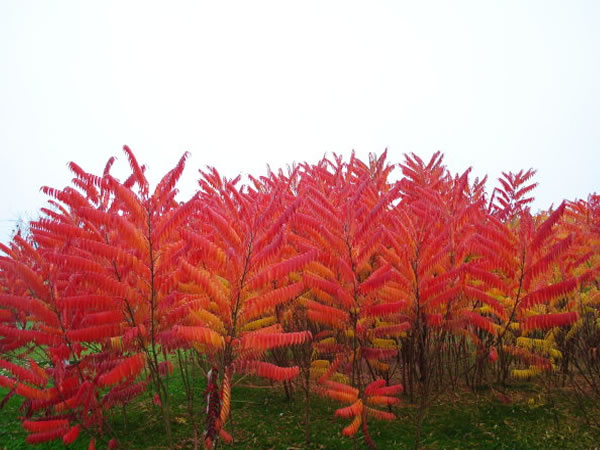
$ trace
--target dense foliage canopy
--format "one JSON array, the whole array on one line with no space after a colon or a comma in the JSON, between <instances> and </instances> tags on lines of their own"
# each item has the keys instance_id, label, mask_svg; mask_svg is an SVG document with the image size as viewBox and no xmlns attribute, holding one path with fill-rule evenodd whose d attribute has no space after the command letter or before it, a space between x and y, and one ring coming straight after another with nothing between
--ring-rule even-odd
<instances>
[{"instance_id":1,"label":"dense foliage canopy","mask_svg":"<svg viewBox=\"0 0 600 450\"><path fill-rule=\"evenodd\" d=\"M28 235L16 234L0 256L0 385L23 398L23 424L31 444L61 439L66 445L80 438L114 447L119 441L105 425L105 412L149 391L162 412L166 433L170 433L168 377L180 376L188 390L194 437L208 448L233 439L227 431L233 379L245 373L284 383L286 391L298 388L340 402L336 415L347 420L341 434L350 437L361 431L373 447L367 426L370 420L395 420L392 406L398 404L402 393L424 411L433 393L445 387L473 386L553 374L582 373L590 388L600 381L598 346L600 342L600 197L595 195L535 214L530 211L533 170L504 174L490 196L485 180L471 179L469 170L455 176L444 165L438 152L427 163L412 153L400 164L387 164L385 153L364 163L353 155L347 161L337 156L257 178L249 177L249 186L221 176L214 167L200 172L199 189L192 198L179 203L176 189L187 155L151 190L144 170L126 146L132 176L121 182L111 175L112 157L101 175L93 175L71 162L72 185L63 189L42 188L51 198L40 219L30 223ZM190 367L201 367L206 388L205 399L194 399L191 388L199 382Z\"/></svg>"}]
</instances>

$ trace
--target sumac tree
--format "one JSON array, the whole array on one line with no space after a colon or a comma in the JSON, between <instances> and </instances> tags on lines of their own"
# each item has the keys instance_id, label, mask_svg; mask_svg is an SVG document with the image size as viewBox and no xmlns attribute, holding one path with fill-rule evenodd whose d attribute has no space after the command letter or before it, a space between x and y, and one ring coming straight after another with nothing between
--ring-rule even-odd
<instances>
[{"instance_id":1,"label":"sumac tree","mask_svg":"<svg viewBox=\"0 0 600 450\"><path fill-rule=\"evenodd\" d=\"M233 438L225 429L231 414L232 384L249 374L282 383L289 399L300 382L305 394L307 437L311 393L342 402L334 414L346 422L340 433L350 437L362 430L367 444L375 446L367 428L371 419L396 420L394 410L405 388L407 401L416 403L417 447L428 406L447 389L476 388L486 383L499 390L513 378L526 379L559 372L564 384L568 379L583 393L599 391L599 204L597 195L533 215L530 209L534 171L504 172L488 199L485 179L471 180L471 169L454 176L444 165L439 151L427 163L412 153L400 164L387 163L387 152L364 163L353 154L348 161L337 155L258 177L226 179L212 167L200 172L198 191L187 201L178 201L176 185L184 169L187 154L151 189L144 170L128 147L123 148L132 174L122 182L111 174L112 157L100 175L89 174L73 162L68 166L75 176L69 188L41 188L51 198L40 219L30 222L28 235L18 234L0 251L0 386L9 392L0 406L14 396L23 398L22 423L31 444L61 439L67 445L82 436L97 444L119 445L106 413L148 392L172 445L170 378L179 376L185 388L194 444L212 448ZM201 400L196 392L200 385L205 391Z\"/></svg>"}]
</instances>

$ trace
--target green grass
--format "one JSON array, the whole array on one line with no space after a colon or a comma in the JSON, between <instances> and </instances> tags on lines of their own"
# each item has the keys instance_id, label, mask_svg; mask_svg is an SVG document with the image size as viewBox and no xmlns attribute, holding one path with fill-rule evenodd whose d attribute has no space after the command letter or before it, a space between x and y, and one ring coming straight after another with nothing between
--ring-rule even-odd
<instances>
[{"instance_id":1,"label":"green grass","mask_svg":"<svg viewBox=\"0 0 600 450\"><path fill-rule=\"evenodd\" d=\"M491 392L471 393L464 392L449 394L431 407L423 428L423 447L429 449L585 449L600 448L600 432L586 426L573 403L554 398L554 403L537 393L534 386L524 385L510 393L514 400L509 404L501 403ZM341 436L340 432L349 420L334 419L335 403L316 397L312 399L312 444L306 445L304 430L304 403L298 391L293 401L287 401L282 390L265 387L249 387L241 385L233 388L232 420L226 428L235 438L234 444L224 448L239 449L348 449L354 445L352 440ZM167 442L158 409L144 396L126 407L126 417L120 408L114 410L109 417L109 423L119 437L123 448L166 449ZM411 405L405 404L395 408L398 419L392 423L370 420L369 427L372 437L380 449L413 448L415 430L413 417L415 410ZM20 400L14 396L0 413L0 448L13 449L29 448L24 442L26 434L18 421ZM191 430L182 387L174 377L170 386L172 397L172 419L174 439L178 448L191 448ZM82 436L72 448L87 448L87 439ZM54 443L36 448L64 448L62 443ZM360 433L356 443L361 448L367 448ZM201 395L203 389L199 385L197 395ZM535 404L529 404L529 398L535 398ZM198 417L201 422L204 415L199 411ZM2 396L7 392L0 390Z\"/></svg>"}]
</instances>

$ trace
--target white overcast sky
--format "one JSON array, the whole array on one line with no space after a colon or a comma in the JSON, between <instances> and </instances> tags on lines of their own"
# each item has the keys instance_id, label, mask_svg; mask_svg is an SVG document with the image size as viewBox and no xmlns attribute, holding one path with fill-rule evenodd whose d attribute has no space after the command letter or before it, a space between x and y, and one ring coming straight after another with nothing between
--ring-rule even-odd
<instances>
[{"instance_id":1,"label":"white overcast sky","mask_svg":"<svg viewBox=\"0 0 600 450\"><path fill-rule=\"evenodd\" d=\"M211 164L228 177L241 173L263 174L267 163L276 169L294 161L315 161L328 151L348 155L353 148L362 156L388 148L391 161L400 162L404 152L414 152L427 159L436 150L444 151L449 169L460 172L473 165L474 173L496 178L501 170L538 169L537 209L600 190L600 1L347 1L213 1L209 2L57 1L0 0L0 241L6 242L17 218L34 218L45 201L39 186L64 187L72 177L65 164L72 159L88 171L100 172L109 156L116 155L122 170L127 164L120 147L130 145L154 182L170 169L185 150L193 153L180 186L186 196L194 191L198 168Z\"/></svg>"}]
</instances>

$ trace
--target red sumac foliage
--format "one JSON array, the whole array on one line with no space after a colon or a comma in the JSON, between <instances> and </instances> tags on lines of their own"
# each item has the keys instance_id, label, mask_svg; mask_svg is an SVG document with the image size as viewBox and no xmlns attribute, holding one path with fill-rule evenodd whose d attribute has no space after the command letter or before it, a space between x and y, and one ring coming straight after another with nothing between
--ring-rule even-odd
<instances>
[{"instance_id":1,"label":"red sumac foliage","mask_svg":"<svg viewBox=\"0 0 600 450\"><path fill-rule=\"evenodd\" d=\"M529 208L535 171L505 172L489 198L485 190L486 179L471 179L471 170L450 174L439 151L427 162L412 153L400 164L388 164L387 152L364 163L353 154L348 161L336 155L257 178L249 176L249 183L223 177L213 167L200 172L198 191L188 201L178 202L176 185L185 167L186 153L151 191L144 166L124 147L132 174L122 182L111 175L112 157L100 175L90 174L72 162L73 184L63 189L41 188L51 198L39 219L31 222L29 236L18 235L0 251L0 386L23 399L23 424L31 444L61 439L68 445L83 435L95 449L96 443L115 447L117 436L103 436L106 410L129 402L149 389L170 437L170 408L167 378L180 374L187 393L191 423L196 424L193 385L205 383L206 425L203 434L193 431L208 449L233 438L225 429L231 410L231 387L238 374L250 374L283 383L288 395L298 374L303 372L305 389L345 404L334 413L347 422L340 432L347 437L362 431L368 444L374 446L368 427L369 419L395 420L393 409L406 389L407 398L418 402L421 421L433 391L458 386L461 377L473 388L491 375L504 382L510 376L528 378L557 370L568 371L572 358L561 359L588 324L596 331L600 300L600 204L597 195L533 215ZM203 367L207 380L193 378L190 364ZM302 348L304 361L295 357Z\"/></svg>"}]
</instances>

